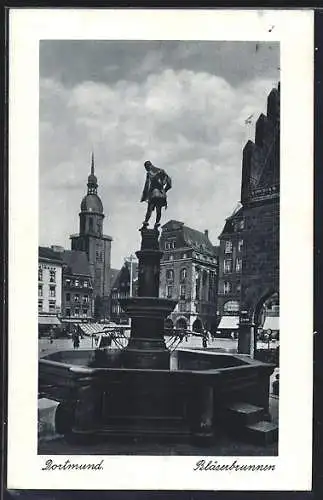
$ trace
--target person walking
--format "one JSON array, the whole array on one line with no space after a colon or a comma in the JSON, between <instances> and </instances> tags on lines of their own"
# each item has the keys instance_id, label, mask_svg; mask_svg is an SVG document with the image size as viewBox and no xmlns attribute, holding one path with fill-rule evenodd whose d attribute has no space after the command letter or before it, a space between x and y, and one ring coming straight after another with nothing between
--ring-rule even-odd
<instances>
[{"instance_id":1,"label":"person walking","mask_svg":"<svg viewBox=\"0 0 323 500\"><path fill-rule=\"evenodd\" d=\"M52 327L51 326L49 333L49 338L50 344L54 344L53 343L55 337L55 333Z\"/></svg>"}]
</instances>

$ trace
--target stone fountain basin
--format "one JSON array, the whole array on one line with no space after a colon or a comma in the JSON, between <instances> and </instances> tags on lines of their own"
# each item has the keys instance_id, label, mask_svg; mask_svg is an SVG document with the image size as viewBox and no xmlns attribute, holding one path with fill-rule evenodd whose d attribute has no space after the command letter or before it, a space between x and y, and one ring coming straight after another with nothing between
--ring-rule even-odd
<instances>
[{"instance_id":1,"label":"stone fountain basin","mask_svg":"<svg viewBox=\"0 0 323 500\"><path fill-rule=\"evenodd\" d=\"M275 366L266 364L241 355L189 349L179 349L170 354L170 369L130 369L121 366L121 350L103 349L101 350L70 350L53 353L39 360L39 391L47 397L61 402L66 416L66 429L76 434L107 434L111 436L141 434L182 436L180 435L211 435L219 413L232 402L241 401L263 407L268 413L269 397L269 380Z\"/></svg>"}]
</instances>

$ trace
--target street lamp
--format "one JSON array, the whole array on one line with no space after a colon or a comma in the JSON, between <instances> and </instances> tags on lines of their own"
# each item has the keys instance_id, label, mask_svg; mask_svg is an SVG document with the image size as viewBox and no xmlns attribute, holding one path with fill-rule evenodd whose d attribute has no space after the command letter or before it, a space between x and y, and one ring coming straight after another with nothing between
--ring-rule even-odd
<instances>
[{"instance_id":1,"label":"street lamp","mask_svg":"<svg viewBox=\"0 0 323 500\"><path fill-rule=\"evenodd\" d=\"M136 259L136 257L135 256L131 254L128 258L127 261L131 262L130 263L130 287L129 296L132 297L133 291L133 268L132 264Z\"/></svg>"}]
</instances>

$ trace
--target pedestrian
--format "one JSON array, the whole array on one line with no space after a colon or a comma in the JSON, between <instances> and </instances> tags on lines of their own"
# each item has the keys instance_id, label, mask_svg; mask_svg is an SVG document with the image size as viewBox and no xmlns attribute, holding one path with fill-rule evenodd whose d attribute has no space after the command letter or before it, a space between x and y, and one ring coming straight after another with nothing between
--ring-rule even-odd
<instances>
[{"instance_id":1,"label":"pedestrian","mask_svg":"<svg viewBox=\"0 0 323 500\"><path fill-rule=\"evenodd\" d=\"M53 328L51 326L49 333L49 338L50 344L53 344L53 342L55 335Z\"/></svg>"},{"instance_id":2,"label":"pedestrian","mask_svg":"<svg viewBox=\"0 0 323 500\"><path fill-rule=\"evenodd\" d=\"M72 335L73 345L74 349L77 348L79 348L80 342L79 335L76 327L74 327Z\"/></svg>"},{"instance_id":3,"label":"pedestrian","mask_svg":"<svg viewBox=\"0 0 323 500\"><path fill-rule=\"evenodd\" d=\"M204 349L206 349L208 344L208 332L205 328L202 333L202 344Z\"/></svg>"}]
</instances>

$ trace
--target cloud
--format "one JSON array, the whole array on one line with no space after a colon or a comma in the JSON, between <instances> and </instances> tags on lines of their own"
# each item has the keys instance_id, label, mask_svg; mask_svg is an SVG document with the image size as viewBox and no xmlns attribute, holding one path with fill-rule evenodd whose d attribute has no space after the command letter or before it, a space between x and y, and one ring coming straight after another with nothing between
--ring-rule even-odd
<instances>
[{"instance_id":1,"label":"cloud","mask_svg":"<svg viewBox=\"0 0 323 500\"><path fill-rule=\"evenodd\" d=\"M114 238L112 250L112 267L121 266L124 257L137 250L139 245L138 229L143 219L146 205L139 202L145 176L143 162L148 159L168 172L173 180L173 187L169 194L169 207L163 218L164 223L171 218L184 221L188 225L202 230L207 228L215 245L225 220L240 198L242 149L247 139L254 137L254 126L246 126L245 119L252 113L257 116L266 109L267 96L273 85L273 79L262 74L234 84L220 74L193 68L192 58L199 60L195 52L188 47L179 49L177 44L177 55L172 53L173 58L179 57L190 60L189 69L175 64L171 67L155 68L163 59L160 52L149 54L141 60L146 66L146 77L141 79L124 79L105 81L86 78L72 83L55 76L41 78L40 87L40 243L49 245L57 243L69 246L68 235L78 230L79 203L86 192L87 176L89 172L91 149L95 151L96 173L99 183L99 192L106 212L105 231Z\"/></svg>"}]
</instances>

